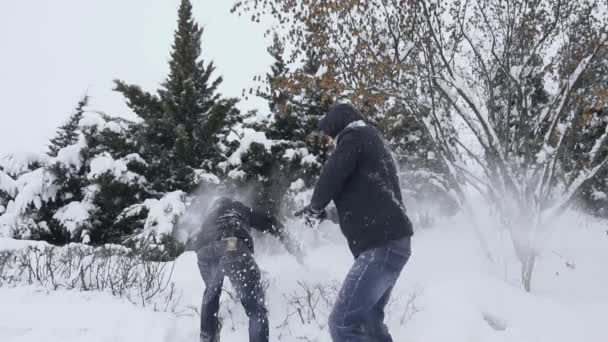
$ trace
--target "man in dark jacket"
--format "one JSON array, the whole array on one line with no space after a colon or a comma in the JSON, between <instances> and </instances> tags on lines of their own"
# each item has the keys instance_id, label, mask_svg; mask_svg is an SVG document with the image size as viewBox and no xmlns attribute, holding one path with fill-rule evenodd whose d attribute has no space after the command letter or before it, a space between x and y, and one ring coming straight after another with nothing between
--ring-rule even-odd
<instances>
[{"instance_id":1,"label":"man in dark jacket","mask_svg":"<svg viewBox=\"0 0 608 342\"><path fill-rule=\"evenodd\" d=\"M201 312L201 342L219 342L220 326L218 318L219 304L223 281L225 276L229 278L249 318L249 342L267 342L269 338L268 320L264 292L261 282L260 270L253 257L254 247L250 229L256 230L274 235L285 245L286 249L300 260L301 252L298 246L289 237L282 224L274 217L248 207L242 203L223 197L215 201L210 208L201 229L193 241L189 244L188 248L197 251L199 269L206 285L203 297Z\"/></svg>"},{"instance_id":2,"label":"man in dark jacket","mask_svg":"<svg viewBox=\"0 0 608 342\"><path fill-rule=\"evenodd\" d=\"M333 200L338 211L340 227L356 260L343 284L329 320L330 334L334 342L379 341L384 342L393 341L384 322L384 309L389 299L391 291L411 254L410 241L413 231L402 200L396 165L380 133L374 128L365 123L361 114L349 104L337 104L319 122L319 128L336 142L336 147L326 163L316 184L311 202L303 211L309 223L311 218L324 219L325 207Z\"/></svg>"}]
</instances>

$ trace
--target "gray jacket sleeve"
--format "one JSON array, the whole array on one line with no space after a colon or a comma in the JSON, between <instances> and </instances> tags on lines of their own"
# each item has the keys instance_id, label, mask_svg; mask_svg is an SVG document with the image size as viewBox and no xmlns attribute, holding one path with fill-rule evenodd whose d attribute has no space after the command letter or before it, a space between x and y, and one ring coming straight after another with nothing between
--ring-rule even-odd
<instances>
[{"instance_id":1,"label":"gray jacket sleeve","mask_svg":"<svg viewBox=\"0 0 608 342\"><path fill-rule=\"evenodd\" d=\"M349 131L343 133L340 137L336 148L327 161L316 184L311 201L311 208L319 211L324 209L341 191L344 185L356 168L361 152L361 142L354 131Z\"/></svg>"}]
</instances>

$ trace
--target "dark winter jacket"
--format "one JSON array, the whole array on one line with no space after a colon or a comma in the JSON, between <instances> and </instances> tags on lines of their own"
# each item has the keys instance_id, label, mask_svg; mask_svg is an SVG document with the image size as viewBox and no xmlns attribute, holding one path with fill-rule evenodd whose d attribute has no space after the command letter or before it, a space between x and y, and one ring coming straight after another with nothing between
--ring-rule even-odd
<instances>
[{"instance_id":1,"label":"dark winter jacket","mask_svg":"<svg viewBox=\"0 0 608 342\"><path fill-rule=\"evenodd\" d=\"M412 225L406 214L401 194L395 163L379 132L374 128L365 124L360 113L350 105L340 104L333 107L319 123L319 127L324 133L337 139L337 147L329 158L316 184L311 202L312 210L323 210L332 199L338 211L341 229L347 240L351 251L355 257L368 249L383 245L389 241L413 235Z\"/></svg>"},{"instance_id":2,"label":"dark winter jacket","mask_svg":"<svg viewBox=\"0 0 608 342\"><path fill-rule=\"evenodd\" d=\"M250 230L253 229L276 236L283 241L286 237L282 224L273 216L251 208L238 201L223 197L215 201L209 210L206 218L200 230L192 243L191 249L196 250L220 240L231 237L236 237L245 242L253 253L254 248L253 241Z\"/></svg>"}]
</instances>

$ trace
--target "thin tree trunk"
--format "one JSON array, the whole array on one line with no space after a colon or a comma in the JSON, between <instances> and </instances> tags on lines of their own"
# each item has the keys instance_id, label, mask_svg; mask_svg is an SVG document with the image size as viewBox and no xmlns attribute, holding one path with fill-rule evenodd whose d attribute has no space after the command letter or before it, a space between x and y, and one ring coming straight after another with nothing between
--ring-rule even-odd
<instances>
[{"instance_id":1,"label":"thin tree trunk","mask_svg":"<svg viewBox=\"0 0 608 342\"><path fill-rule=\"evenodd\" d=\"M526 292L531 292L531 287L532 279L536 256L535 253L530 253L525 259L522 265L522 277L521 281Z\"/></svg>"}]
</instances>

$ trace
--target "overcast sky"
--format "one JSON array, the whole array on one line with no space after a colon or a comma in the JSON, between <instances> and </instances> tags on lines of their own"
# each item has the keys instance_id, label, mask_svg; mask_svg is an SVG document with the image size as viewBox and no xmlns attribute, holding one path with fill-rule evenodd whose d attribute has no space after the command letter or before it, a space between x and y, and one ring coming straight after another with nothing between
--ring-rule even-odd
<instances>
[{"instance_id":1,"label":"overcast sky","mask_svg":"<svg viewBox=\"0 0 608 342\"><path fill-rule=\"evenodd\" d=\"M113 115L134 118L119 94L111 91L113 79L117 78L139 85L154 92L167 73L170 48L176 23L178 0L0 0L0 154L17 151L42 151L58 126L70 115L78 100L87 92L91 97L91 107ZM212 59L225 80L220 90L227 96L240 96L242 89L251 87L253 76L265 73L271 61L265 50L270 40L263 37L264 27L229 13L233 0L192 0L196 19L206 28L203 38L203 53L206 60ZM241 108L253 108L266 106L258 99L241 104Z\"/></svg>"}]
</instances>

